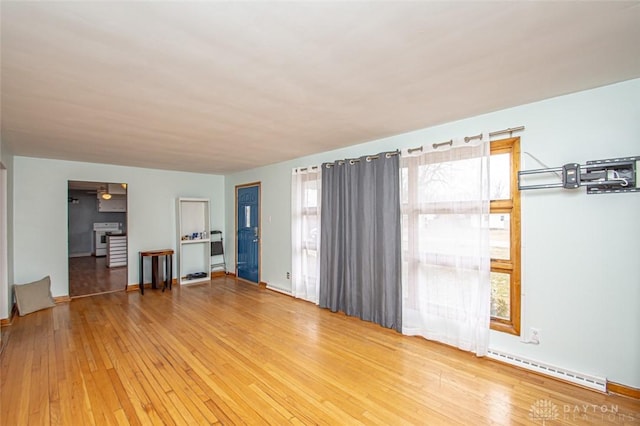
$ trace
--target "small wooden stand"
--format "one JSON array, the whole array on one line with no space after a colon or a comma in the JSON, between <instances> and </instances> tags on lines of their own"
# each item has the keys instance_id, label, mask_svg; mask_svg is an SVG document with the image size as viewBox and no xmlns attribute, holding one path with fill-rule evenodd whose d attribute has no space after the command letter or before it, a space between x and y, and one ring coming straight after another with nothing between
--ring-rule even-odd
<instances>
[{"instance_id":1,"label":"small wooden stand","mask_svg":"<svg viewBox=\"0 0 640 426\"><path fill-rule=\"evenodd\" d=\"M158 282L162 276L161 263L158 259L163 256L165 257L165 278L163 282L162 292L167 288L172 289L172 258L175 250L170 249L160 249L162 250L140 251L139 254L140 258L139 271L140 282L139 286L141 294L144 295L144 266L143 261L145 257L151 257L152 261L152 289L158 289Z\"/></svg>"}]
</instances>

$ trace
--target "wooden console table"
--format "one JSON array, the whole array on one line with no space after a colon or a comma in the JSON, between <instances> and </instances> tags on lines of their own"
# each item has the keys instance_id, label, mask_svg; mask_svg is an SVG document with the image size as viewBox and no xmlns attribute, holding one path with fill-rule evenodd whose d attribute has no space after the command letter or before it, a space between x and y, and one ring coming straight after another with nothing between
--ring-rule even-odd
<instances>
[{"instance_id":1,"label":"wooden console table","mask_svg":"<svg viewBox=\"0 0 640 426\"><path fill-rule=\"evenodd\" d=\"M144 294L144 263L143 261L145 257L151 257L152 261L152 289L158 289L158 282L162 275L162 271L160 267L161 263L159 260L161 257L165 257L165 277L162 289L163 293L167 286L170 290L172 286L172 258L175 250L170 249L160 249L162 250L140 251L139 254L140 258L139 265L139 278L140 276L139 286L141 294Z\"/></svg>"}]
</instances>

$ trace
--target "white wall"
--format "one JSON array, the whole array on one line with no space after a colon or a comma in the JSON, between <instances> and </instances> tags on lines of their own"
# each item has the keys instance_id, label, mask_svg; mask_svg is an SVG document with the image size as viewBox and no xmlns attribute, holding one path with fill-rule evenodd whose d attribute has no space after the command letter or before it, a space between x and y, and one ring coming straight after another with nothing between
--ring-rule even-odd
<instances>
[{"instance_id":1,"label":"white wall","mask_svg":"<svg viewBox=\"0 0 640 426\"><path fill-rule=\"evenodd\" d=\"M13 281L13 250L11 249L13 245L13 156L0 139L0 161L6 169L4 173L5 182L4 183L6 190L4 202L6 206L1 208L6 208L6 221L5 236L0 238L0 244L7 244L0 251L5 253L0 256L6 256L6 259L0 260L0 267L4 268L3 262L6 262L6 270L0 272L0 319L5 319L9 318L10 310L12 305L11 300L11 289L10 285ZM5 241L1 240L5 237Z\"/></svg>"},{"instance_id":2,"label":"white wall","mask_svg":"<svg viewBox=\"0 0 640 426\"><path fill-rule=\"evenodd\" d=\"M612 381L640 389L640 219L640 193L597 195L586 196L584 189L574 191L554 189L522 192L522 246L523 331L535 326L541 330L541 345L535 346L522 343L518 337L496 332L491 333L491 348L515 354L580 372L605 377ZM523 125L527 128L521 135L521 149L534 155L551 166L640 154L640 79L538 102L371 142L226 176L226 229L232 234L235 225L234 212L234 185L257 181L262 181L262 265L261 280L276 288L290 292L291 284L285 274L291 270L290 215L290 177L292 168L401 148L412 147L469 135ZM235 263L233 238L227 238L226 245L230 270ZM523 153L522 170L541 167Z\"/></svg>"},{"instance_id":3,"label":"white wall","mask_svg":"<svg viewBox=\"0 0 640 426\"><path fill-rule=\"evenodd\" d=\"M7 170L0 161L0 318L8 318L8 309L9 305L8 298L8 289L9 285L8 274L8 251L7 222L8 202L7 191L8 187L7 180Z\"/></svg>"},{"instance_id":4,"label":"white wall","mask_svg":"<svg viewBox=\"0 0 640 426\"><path fill-rule=\"evenodd\" d=\"M220 176L77 162L33 158L16 156L14 160L14 283L23 283L38 279L46 275L51 275L53 296L68 296L68 243L67 232L68 208L67 193L69 180L105 182L124 182L128 184L128 284L135 284L139 282L138 251L171 248L176 249L176 197L210 198L211 202L211 229L224 228L224 177Z\"/></svg>"}]
</instances>

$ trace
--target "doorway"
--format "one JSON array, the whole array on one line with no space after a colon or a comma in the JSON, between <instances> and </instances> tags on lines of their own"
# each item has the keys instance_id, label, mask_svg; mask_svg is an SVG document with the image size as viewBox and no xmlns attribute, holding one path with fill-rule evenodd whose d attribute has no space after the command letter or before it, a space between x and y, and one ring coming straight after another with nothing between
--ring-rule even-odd
<instances>
[{"instance_id":1,"label":"doorway","mask_svg":"<svg viewBox=\"0 0 640 426\"><path fill-rule=\"evenodd\" d=\"M260 182L236 186L236 277L258 284L260 281L260 189L261 191Z\"/></svg>"},{"instance_id":2,"label":"doorway","mask_svg":"<svg viewBox=\"0 0 640 426\"><path fill-rule=\"evenodd\" d=\"M128 283L127 202L127 183L92 182L82 181L68 181L68 246L69 292L70 298L126 290Z\"/></svg>"}]
</instances>

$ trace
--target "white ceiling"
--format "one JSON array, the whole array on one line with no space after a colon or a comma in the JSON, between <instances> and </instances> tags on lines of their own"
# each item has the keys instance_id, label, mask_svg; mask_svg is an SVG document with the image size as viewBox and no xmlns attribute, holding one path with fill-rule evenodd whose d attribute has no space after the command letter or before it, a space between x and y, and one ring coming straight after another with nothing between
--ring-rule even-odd
<instances>
[{"instance_id":1,"label":"white ceiling","mask_svg":"<svg viewBox=\"0 0 640 426\"><path fill-rule=\"evenodd\" d=\"M1 2L1 83L2 141L17 155L222 174L287 160L572 92L640 77L640 2L126 2Z\"/></svg>"}]
</instances>

